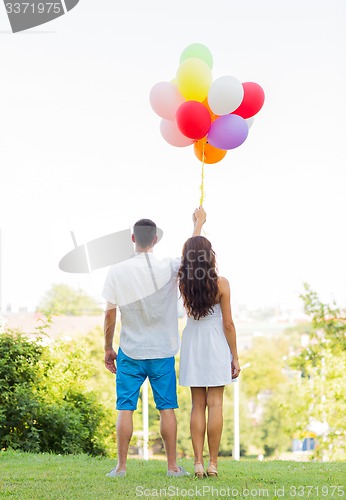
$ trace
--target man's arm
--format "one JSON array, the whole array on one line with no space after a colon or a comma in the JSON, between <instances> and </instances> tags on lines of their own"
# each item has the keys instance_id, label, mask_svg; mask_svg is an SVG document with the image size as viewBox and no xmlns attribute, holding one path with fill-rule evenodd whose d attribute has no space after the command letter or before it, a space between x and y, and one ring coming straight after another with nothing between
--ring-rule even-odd
<instances>
[{"instance_id":1,"label":"man's arm","mask_svg":"<svg viewBox=\"0 0 346 500\"><path fill-rule=\"evenodd\" d=\"M105 314L104 327L104 340L105 362L105 366L111 373L116 374L116 369L115 362L117 358L117 354L113 348L113 341L116 322L116 306L107 301L107 306Z\"/></svg>"},{"instance_id":2,"label":"man's arm","mask_svg":"<svg viewBox=\"0 0 346 500\"><path fill-rule=\"evenodd\" d=\"M194 230L192 236L200 236L202 227L206 220L206 213L203 208L204 207L199 207L199 208L195 210L193 214Z\"/></svg>"}]
</instances>

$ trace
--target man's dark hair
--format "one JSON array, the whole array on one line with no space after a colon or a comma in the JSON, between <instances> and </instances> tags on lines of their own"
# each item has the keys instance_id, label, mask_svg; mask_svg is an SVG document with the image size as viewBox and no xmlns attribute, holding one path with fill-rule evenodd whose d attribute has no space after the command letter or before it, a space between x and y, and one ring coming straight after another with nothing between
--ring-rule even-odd
<instances>
[{"instance_id":1,"label":"man's dark hair","mask_svg":"<svg viewBox=\"0 0 346 500\"><path fill-rule=\"evenodd\" d=\"M141 219L135 223L134 228L134 234L136 242L140 247L145 248L149 247L153 242L154 238L156 235L156 224L152 220L148 219Z\"/></svg>"}]
</instances>

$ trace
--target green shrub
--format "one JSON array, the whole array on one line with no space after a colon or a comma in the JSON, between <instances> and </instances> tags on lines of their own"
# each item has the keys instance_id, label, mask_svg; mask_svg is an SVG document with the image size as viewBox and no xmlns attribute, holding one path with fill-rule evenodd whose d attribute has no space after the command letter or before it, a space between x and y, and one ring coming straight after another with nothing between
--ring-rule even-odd
<instances>
[{"instance_id":1,"label":"green shrub","mask_svg":"<svg viewBox=\"0 0 346 500\"><path fill-rule=\"evenodd\" d=\"M10 448L33 452L42 452L104 454L102 423L104 412L102 405L98 402L96 394L89 387L89 381L93 373L92 364L81 343L56 341L49 347L43 346L41 338L29 338L19 331L7 330L0 337L0 449Z\"/></svg>"}]
</instances>

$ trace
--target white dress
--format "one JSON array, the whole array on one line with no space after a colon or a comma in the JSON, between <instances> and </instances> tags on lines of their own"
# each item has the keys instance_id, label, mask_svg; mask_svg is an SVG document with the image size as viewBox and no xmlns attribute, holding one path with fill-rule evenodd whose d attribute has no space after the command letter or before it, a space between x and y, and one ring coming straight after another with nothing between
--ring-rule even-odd
<instances>
[{"instance_id":1,"label":"white dress","mask_svg":"<svg viewBox=\"0 0 346 500\"><path fill-rule=\"evenodd\" d=\"M187 323L182 335L180 358L179 382L181 386L195 387L204 387L223 386L232 382L231 364L232 358L231 352L224 334L221 309L220 304L216 304L213 308L214 312L201 319L196 320L191 317L187 317Z\"/></svg>"}]
</instances>

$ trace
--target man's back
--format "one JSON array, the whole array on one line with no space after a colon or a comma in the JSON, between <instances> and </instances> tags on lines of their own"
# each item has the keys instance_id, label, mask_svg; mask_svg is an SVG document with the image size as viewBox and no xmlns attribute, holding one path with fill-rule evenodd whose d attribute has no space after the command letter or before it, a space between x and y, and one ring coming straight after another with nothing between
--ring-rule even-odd
<instances>
[{"instance_id":1,"label":"man's back","mask_svg":"<svg viewBox=\"0 0 346 500\"><path fill-rule=\"evenodd\" d=\"M112 266L108 274L103 291L103 297L109 302L118 306L120 310L122 326L120 340L120 347L126 355L134 359L147 359L164 358L173 356L178 352L179 346L177 311L177 274L179 267L180 259L159 259L150 252L140 252L132 259Z\"/></svg>"}]
</instances>

